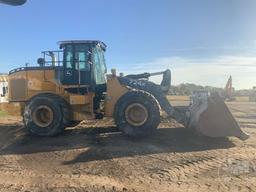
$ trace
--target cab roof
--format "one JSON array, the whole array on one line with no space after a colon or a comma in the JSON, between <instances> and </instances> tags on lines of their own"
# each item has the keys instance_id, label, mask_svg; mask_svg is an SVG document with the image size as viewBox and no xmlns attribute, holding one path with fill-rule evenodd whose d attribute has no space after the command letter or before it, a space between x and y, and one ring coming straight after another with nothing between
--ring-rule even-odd
<instances>
[{"instance_id":1,"label":"cab roof","mask_svg":"<svg viewBox=\"0 0 256 192\"><path fill-rule=\"evenodd\" d=\"M97 40L67 40L65 41L59 41L58 43L60 46L61 48L63 45L72 44L101 44L99 45L103 46L104 49L107 47L105 43L101 41Z\"/></svg>"}]
</instances>

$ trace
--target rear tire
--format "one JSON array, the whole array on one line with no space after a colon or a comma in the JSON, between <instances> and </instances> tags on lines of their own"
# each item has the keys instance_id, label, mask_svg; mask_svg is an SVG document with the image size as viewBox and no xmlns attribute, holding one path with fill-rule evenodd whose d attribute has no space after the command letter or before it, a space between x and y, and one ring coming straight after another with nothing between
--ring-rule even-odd
<instances>
[{"instance_id":1,"label":"rear tire","mask_svg":"<svg viewBox=\"0 0 256 192\"><path fill-rule=\"evenodd\" d=\"M63 110L62 112L61 106L56 100L50 97L39 96L34 98L33 98L29 104L25 107L23 119L25 125L28 130L32 135L41 136L54 136L59 134L63 132L65 126L64 125Z\"/></svg>"},{"instance_id":2,"label":"rear tire","mask_svg":"<svg viewBox=\"0 0 256 192\"><path fill-rule=\"evenodd\" d=\"M160 122L160 114L159 107L154 97L149 94L145 92L139 91L130 91L121 97L118 101L115 107L114 114L114 119L117 126L123 133L129 136L137 137L144 136L150 134L157 129Z\"/></svg>"}]
</instances>

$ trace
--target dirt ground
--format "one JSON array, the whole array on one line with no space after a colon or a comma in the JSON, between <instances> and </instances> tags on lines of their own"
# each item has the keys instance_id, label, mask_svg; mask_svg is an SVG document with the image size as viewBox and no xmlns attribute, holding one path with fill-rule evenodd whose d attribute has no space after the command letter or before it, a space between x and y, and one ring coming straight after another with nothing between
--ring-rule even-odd
<instances>
[{"instance_id":1,"label":"dirt ground","mask_svg":"<svg viewBox=\"0 0 256 192\"><path fill-rule=\"evenodd\" d=\"M27 135L19 117L7 116L0 118L0 192L13 191L90 191L143 191L147 192L154 191L235 191L256 191L256 177L255 173L256 157L256 103L242 102L232 102L228 105L243 129L251 135L250 139L244 142L234 138L220 138L216 139L199 136L175 123L164 120L159 129L154 135L146 138L136 139L128 138L119 133L113 125L111 120L107 120L95 122L84 122L74 129L67 130L64 135L52 138L40 138Z\"/></svg>"}]
</instances>

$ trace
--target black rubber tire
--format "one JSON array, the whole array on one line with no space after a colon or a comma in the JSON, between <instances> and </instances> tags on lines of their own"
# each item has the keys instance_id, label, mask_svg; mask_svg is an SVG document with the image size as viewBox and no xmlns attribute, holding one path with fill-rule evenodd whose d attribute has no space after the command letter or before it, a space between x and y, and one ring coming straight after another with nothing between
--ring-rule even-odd
<instances>
[{"instance_id":1,"label":"black rubber tire","mask_svg":"<svg viewBox=\"0 0 256 192\"><path fill-rule=\"evenodd\" d=\"M45 97L50 98L60 105L61 107L62 112L63 116L63 124L64 128L69 127L70 127L71 124L72 126L74 121L70 120L72 119L72 110L70 104L63 98L57 95L50 93L44 93L36 96L37 97Z\"/></svg>"},{"instance_id":2,"label":"black rubber tire","mask_svg":"<svg viewBox=\"0 0 256 192\"><path fill-rule=\"evenodd\" d=\"M129 92L122 96L118 101L115 106L114 113L114 117L115 123L119 129L121 131L126 135L134 137L139 137L151 134L153 132L156 130L160 122L160 111L156 99L146 92L140 91L129 91ZM125 111L127 107L133 103L137 103L141 104L147 109L148 113L148 117L146 121L143 125L138 126L134 126L128 123L125 116Z\"/></svg>"},{"instance_id":3,"label":"black rubber tire","mask_svg":"<svg viewBox=\"0 0 256 192\"><path fill-rule=\"evenodd\" d=\"M72 115L71 111L72 111L70 104L64 99L61 97L57 95L51 94L47 94L48 97L52 99L57 103L60 105L62 111L63 117L63 124L64 128L69 127L70 127L70 123L72 122L71 120Z\"/></svg>"},{"instance_id":4,"label":"black rubber tire","mask_svg":"<svg viewBox=\"0 0 256 192\"><path fill-rule=\"evenodd\" d=\"M63 132L65 127L64 124L65 123L64 118L63 111L61 107L61 104L55 99L52 97L38 96L33 98L25 108L24 112L23 119L25 126L32 135L39 136L55 136ZM40 106L41 106L44 105L48 107L52 110L53 114L53 120L51 124L47 127L43 128L37 125L36 124L33 120L32 115L34 110L35 110Z\"/></svg>"}]
</instances>

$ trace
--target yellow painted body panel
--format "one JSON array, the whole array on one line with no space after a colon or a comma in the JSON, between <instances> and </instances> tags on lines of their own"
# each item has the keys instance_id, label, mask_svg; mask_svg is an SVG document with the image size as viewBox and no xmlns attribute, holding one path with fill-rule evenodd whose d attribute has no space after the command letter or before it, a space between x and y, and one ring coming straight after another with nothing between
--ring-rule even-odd
<instances>
[{"instance_id":1,"label":"yellow painted body panel","mask_svg":"<svg viewBox=\"0 0 256 192\"><path fill-rule=\"evenodd\" d=\"M91 100L92 96L90 94L86 95L80 95L74 94L70 94L69 99L69 103L72 105L77 105L90 104L91 102Z\"/></svg>"},{"instance_id":2,"label":"yellow painted body panel","mask_svg":"<svg viewBox=\"0 0 256 192\"><path fill-rule=\"evenodd\" d=\"M55 80L55 69L46 69L44 70L40 69L36 70L35 69L31 70L28 70L16 72L9 75L9 102L17 102L24 103L29 100L33 97L39 94L46 93L52 93L58 95L66 100L71 105L73 116L72 120L76 121L80 121L95 118L93 107L93 100L96 93L89 93L85 95L73 94L69 93L64 89L69 88L78 87L77 85L67 86L59 84L59 81ZM119 98L128 91L128 88L120 84L116 76L114 75L108 75L107 88L107 95L106 93L104 108L105 112L105 116L112 117L113 115L115 105Z\"/></svg>"},{"instance_id":3,"label":"yellow painted body panel","mask_svg":"<svg viewBox=\"0 0 256 192\"><path fill-rule=\"evenodd\" d=\"M125 86L121 85L119 81L115 75L108 75L107 78L107 94L105 100L105 116L110 117L112 117L114 112L115 105L119 98L127 92L128 92L128 88Z\"/></svg>"},{"instance_id":4,"label":"yellow painted body panel","mask_svg":"<svg viewBox=\"0 0 256 192\"><path fill-rule=\"evenodd\" d=\"M69 103L70 103L73 110L73 116L72 120L77 121L81 121L88 117L92 118L94 117L93 110L93 102L94 93L90 93L86 95L71 94L66 91L65 92L65 88L69 88L73 86L64 86L58 83L55 79L55 69L47 70L37 69L39 70L34 70L20 71L9 75L9 102L18 102L23 103L29 100L33 97L39 94L46 93L52 93L58 95L63 98Z\"/></svg>"},{"instance_id":5,"label":"yellow painted body panel","mask_svg":"<svg viewBox=\"0 0 256 192\"><path fill-rule=\"evenodd\" d=\"M64 91L55 81L55 71L53 70L32 70L28 71L22 71L14 73L10 75L9 76L9 101L12 102L18 101L21 102L27 101L34 96L39 94L42 93L55 93L59 95L65 95ZM24 82L24 83L17 87L17 83L19 83L20 82ZM15 90L19 88L19 91Z\"/></svg>"}]
</instances>

